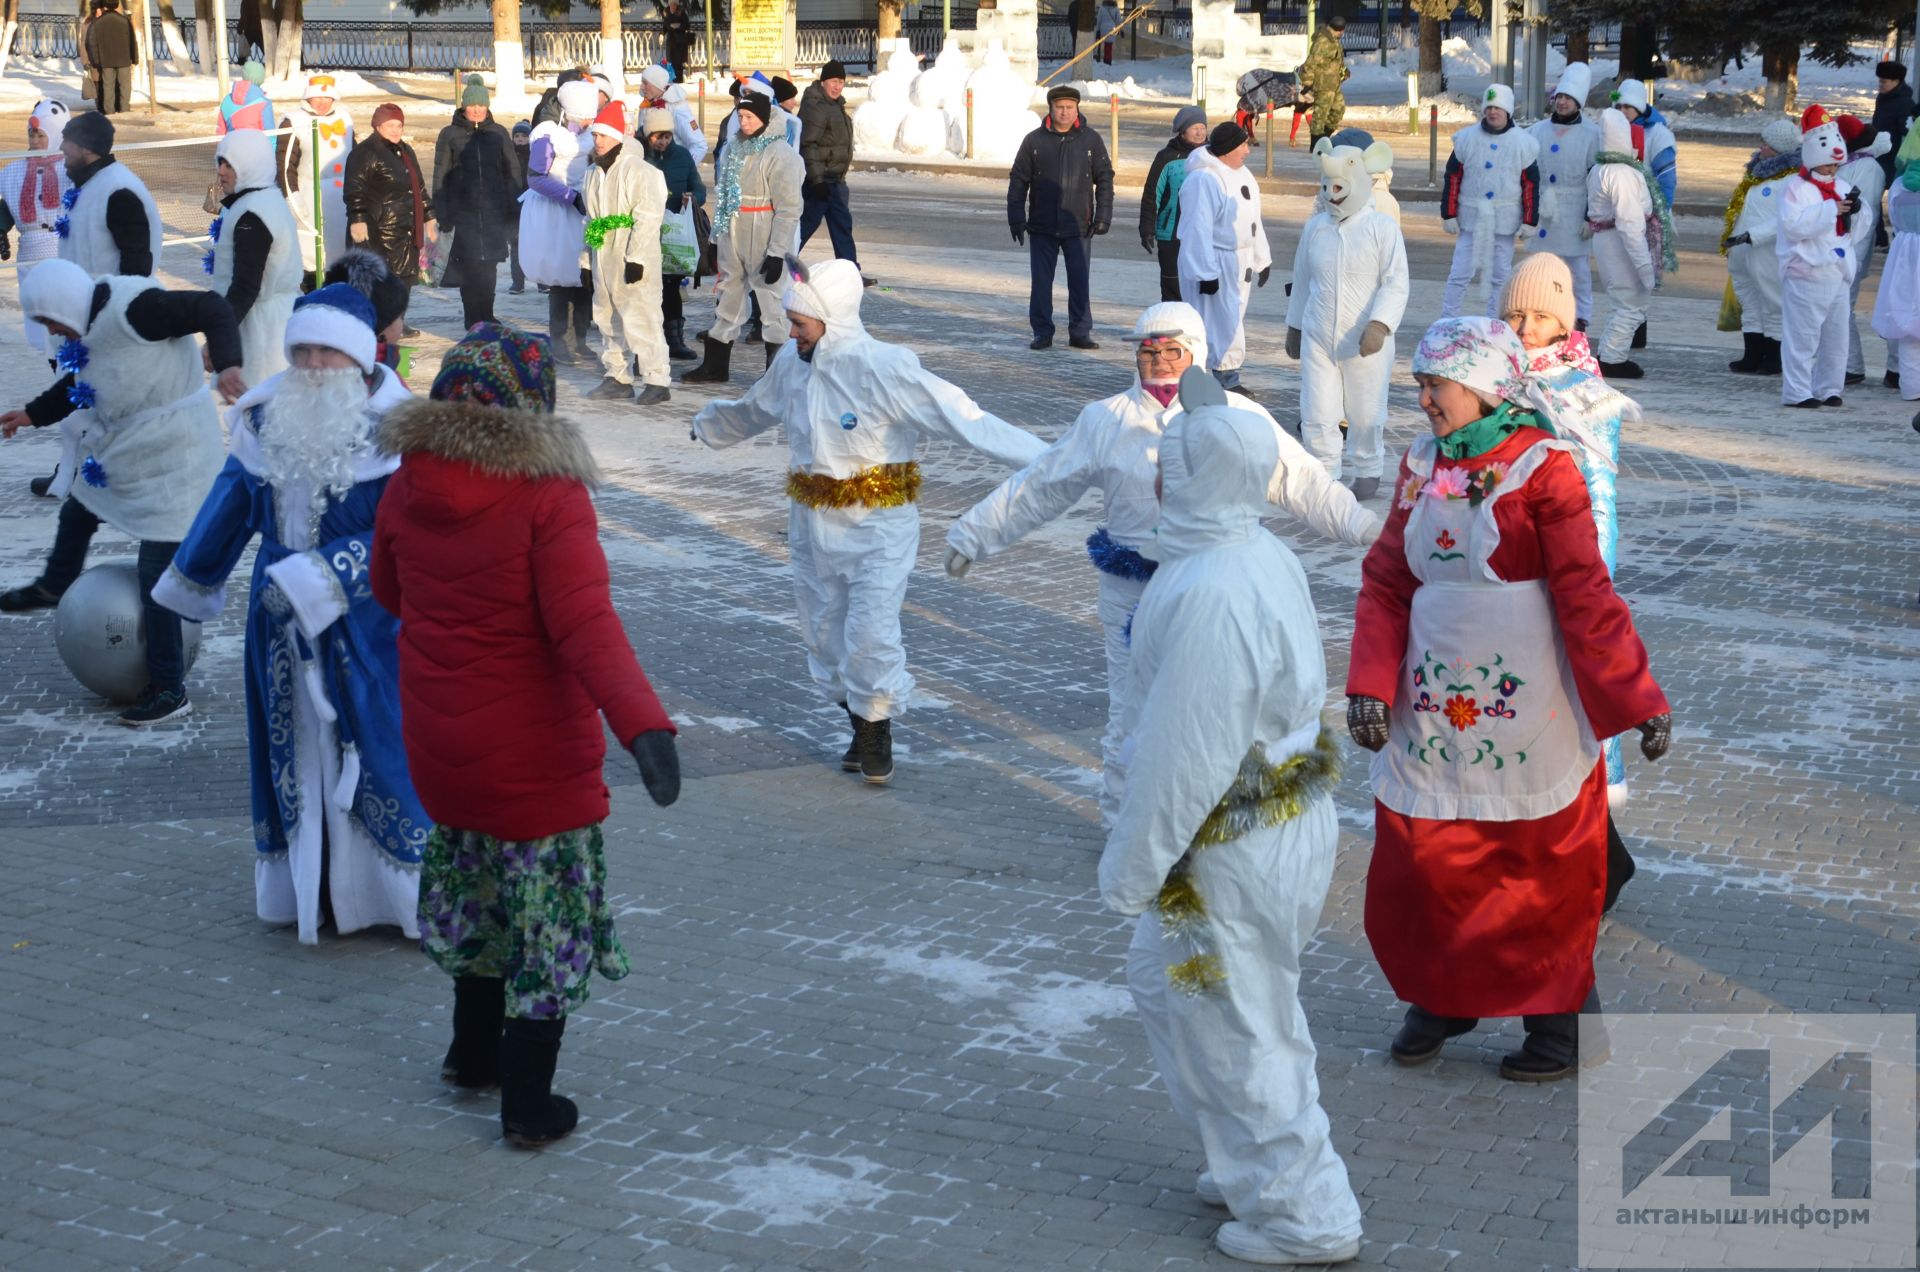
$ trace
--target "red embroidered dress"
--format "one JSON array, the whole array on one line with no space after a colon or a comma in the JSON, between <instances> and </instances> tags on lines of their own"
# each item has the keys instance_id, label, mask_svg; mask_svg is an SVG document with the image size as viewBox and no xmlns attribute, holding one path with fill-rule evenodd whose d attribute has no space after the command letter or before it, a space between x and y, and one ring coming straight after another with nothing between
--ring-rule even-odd
<instances>
[{"instance_id":1,"label":"red embroidered dress","mask_svg":"<svg viewBox=\"0 0 1920 1272\"><path fill-rule=\"evenodd\" d=\"M1447 1016L1494 1017L1576 1011L1593 985L1592 958L1605 885L1606 787L1599 743L1668 710L1634 626L1600 556L1586 483L1565 444L1536 428L1523 427L1484 454L1457 461L1438 456L1433 438L1421 438L1403 458L1394 509L1364 564L1347 690L1390 704L1389 744L1373 759L1377 839L1368 878L1364 923L1375 954L1399 998Z\"/></svg>"}]
</instances>

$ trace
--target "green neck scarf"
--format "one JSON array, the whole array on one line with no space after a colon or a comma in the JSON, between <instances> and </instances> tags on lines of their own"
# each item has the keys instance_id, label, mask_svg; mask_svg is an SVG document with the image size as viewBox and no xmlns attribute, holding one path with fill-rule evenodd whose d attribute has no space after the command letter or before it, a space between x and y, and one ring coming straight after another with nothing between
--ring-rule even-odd
<instances>
[{"instance_id":1,"label":"green neck scarf","mask_svg":"<svg viewBox=\"0 0 1920 1272\"><path fill-rule=\"evenodd\" d=\"M1474 458L1494 449L1521 427L1535 427L1551 433L1552 429L1540 416L1511 402L1503 402L1493 412L1443 437L1436 438L1438 452L1444 459L1459 460Z\"/></svg>"}]
</instances>

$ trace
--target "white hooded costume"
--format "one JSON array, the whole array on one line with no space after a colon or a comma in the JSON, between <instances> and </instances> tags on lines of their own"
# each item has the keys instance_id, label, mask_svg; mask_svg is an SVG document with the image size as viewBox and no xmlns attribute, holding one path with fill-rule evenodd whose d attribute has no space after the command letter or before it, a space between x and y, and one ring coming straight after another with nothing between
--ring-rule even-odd
<instances>
[{"instance_id":1,"label":"white hooded costume","mask_svg":"<svg viewBox=\"0 0 1920 1272\"><path fill-rule=\"evenodd\" d=\"M1778 341L1781 336L1781 295L1778 262L1774 246L1785 183L1795 170L1790 164L1775 178L1758 182L1748 189L1731 231L1732 238L1747 235L1751 241L1729 247L1726 256L1730 280L1742 309L1742 330ZM1799 142L1798 130L1789 119L1771 121L1760 134L1766 146L1781 155L1796 155Z\"/></svg>"},{"instance_id":2,"label":"white hooded costume","mask_svg":"<svg viewBox=\"0 0 1920 1272\"><path fill-rule=\"evenodd\" d=\"M1862 211L1854 217L1850 236L1857 266L1849 289L1848 352L1846 370L1847 376L1863 376L1865 369L1857 309L1860 291L1870 268L1883 195L1886 189L1886 175L1878 160L1891 150L1892 139L1886 132L1876 132L1870 144L1850 154L1849 160L1841 166L1837 175L1861 196Z\"/></svg>"},{"instance_id":3,"label":"white hooded costume","mask_svg":"<svg viewBox=\"0 0 1920 1272\"><path fill-rule=\"evenodd\" d=\"M1287 317L1290 346L1293 332L1300 332L1302 436L1308 448L1334 479L1343 475L1341 423L1348 424L1349 477L1378 479L1382 476L1389 387L1395 354L1393 333L1403 318L1411 281L1402 234L1396 222L1371 206L1371 174L1392 165L1392 148L1378 141L1364 151L1350 146L1333 147L1324 139L1314 147L1327 209L1314 215L1303 229L1296 252ZM1388 328L1384 336L1367 330L1376 321Z\"/></svg>"},{"instance_id":4,"label":"white hooded costume","mask_svg":"<svg viewBox=\"0 0 1920 1272\"><path fill-rule=\"evenodd\" d=\"M647 109L660 108L669 110L673 116L675 141L686 148L696 165L705 159L710 146L699 125L694 108L687 102L684 88L672 82L672 73L664 66L655 64L646 68L641 77L644 84L661 93L659 98L648 97L643 90L642 116Z\"/></svg>"},{"instance_id":5,"label":"white hooded costume","mask_svg":"<svg viewBox=\"0 0 1920 1272\"><path fill-rule=\"evenodd\" d=\"M48 140L39 154L11 162L0 168L0 204L4 204L12 227L19 235L14 257L22 267L58 256L60 242L53 227L62 210L61 199L72 186L60 150L65 126L71 112L57 99L43 99L35 104L29 116L29 127L43 133ZM50 348L45 327L29 318L22 319L30 347L44 353Z\"/></svg>"},{"instance_id":6,"label":"white hooded costume","mask_svg":"<svg viewBox=\"0 0 1920 1272\"><path fill-rule=\"evenodd\" d=\"M1485 95L1483 110L1498 106L1507 112L1510 122L1504 133L1492 133L1481 123L1455 133L1443 183L1442 212L1444 229L1458 237L1443 295L1442 317L1458 316L1464 304L1467 291L1476 274L1482 278L1488 293L1488 316L1495 317L1511 269L1516 236L1538 220L1538 143L1532 135L1512 124L1513 93L1509 85L1492 84Z\"/></svg>"},{"instance_id":7,"label":"white hooded costume","mask_svg":"<svg viewBox=\"0 0 1920 1272\"><path fill-rule=\"evenodd\" d=\"M1207 332L1206 368L1229 387L1237 386L1245 354L1244 318L1251 292L1272 264L1271 248L1262 225L1261 190L1246 168L1231 169L1203 145L1186 157L1187 178L1180 188L1178 275L1182 300L1200 313ZM1201 292L1201 283L1217 283L1212 295Z\"/></svg>"},{"instance_id":8,"label":"white hooded costume","mask_svg":"<svg viewBox=\"0 0 1920 1272\"><path fill-rule=\"evenodd\" d=\"M1128 709L1129 624L1159 555L1154 534L1161 510L1154 492L1162 435L1184 411L1177 399L1165 408L1137 379L1129 391L1088 404L1061 438L953 523L946 542L965 561L949 563L949 571L963 573L969 563L997 555L1047 523L1065 514L1090 489L1098 488L1103 502L1102 526L1087 542L1088 553L1099 573L1098 614L1104 631L1109 701L1108 725L1102 740L1103 782L1100 803L1104 824L1113 824L1125 778L1121 732ZM1266 501L1300 519L1327 538L1351 544L1367 544L1379 535L1380 523L1256 403L1235 393L1228 401L1273 425L1278 460L1266 488ZM1205 333L1197 312L1182 302L1161 302L1146 309L1134 329L1133 340L1170 336L1186 347L1198 366L1206 351Z\"/></svg>"},{"instance_id":9,"label":"white hooded costume","mask_svg":"<svg viewBox=\"0 0 1920 1272\"><path fill-rule=\"evenodd\" d=\"M1857 263L1852 236L1838 229L1838 215L1852 187L1836 176L1830 187L1839 202L1825 196L1820 185L1796 173L1787 180L1782 195L1776 250L1782 285L1782 402L1789 405L1841 395L1844 382L1851 309L1851 291ZM1816 105L1804 114L1801 147L1802 168L1808 170L1845 161L1847 151L1839 130Z\"/></svg>"},{"instance_id":10,"label":"white hooded costume","mask_svg":"<svg viewBox=\"0 0 1920 1272\"><path fill-rule=\"evenodd\" d=\"M290 133L281 149L282 181L298 229L299 257L303 273L316 269L316 246L324 234L324 262L328 264L340 258L348 246L347 217L344 202L344 168L357 137L351 114L340 104L336 78L325 71L310 74L301 103L285 119ZM309 104L316 99L330 99L332 107L325 115L315 112ZM316 152L318 157L319 218L317 223L314 192Z\"/></svg>"},{"instance_id":11,"label":"white hooded costume","mask_svg":"<svg viewBox=\"0 0 1920 1272\"><path fill-rule=\"evenodd\" d=\"M631 217L631 226L606 229L598 248L589 243L594 281L593 320L603 339L601 355L604 374L623 384L632 384L636 358L642 383L665 388L671 383L663 328L660 234L667 196L664 175L644 158L644 143L627 139L609 165L596 158L589 164L584 191L589 231L602 217ZM628 265L638 265L642 272L638 281L628 282ZM619 136L608 124L595 123L594 132L606 129Z\"/></svg>"},{"instance_id":12,"label":"white hooded costume","mask_svg":"<svg viewBox=\"0 0 1920 1272\"><path fill-rule=\"evenodd\" d=\"M1655 214L1652 195L1639 171L1624 163L1595 163L1588 175L1587 198L1588 214L1596 228L1592 240L1594 258L1611 305L1607 322L1594 347L1595 357L1603 364L1627 362L1635 330L1645 321L1648 301L1657 281L1660 262L1654 260L1647 237L1647 223ZM1631 126L1620 111L1611 107L1601 114L1601 151L1631 154Z\"/></svg>"},{"instance_id":13,"label":"white hooded costume","mask_svg":"<svg viewBox=\"0 0 1920 1272\"><path fill-rule=\"evenodd\" d=\"M1559 255L1567 265L1573 278L1577 320L1590 319L1592 308L1592 279L1587 222L1587 177L1601 143L1598 125L1584 118L1562 125L1549 116L1528 128L1537 145L1540 186L1539 224L1531 240L1532 247ZM1564 95L1584 105L1591 88L1591 72L1586 63L1569 63L1555 88L1554 96Z\"/></svg>"},{"instance_id":14,"label":"white hooded costume","mask_svg":"<svg viewBox=\"0 0 1920 1272\"><path fill-rule=\"evenodd\" d=\"M556 93L563 119L542 121L530 133L528 189L520 195L519 243L522 268L527 280L543 286L572 288L581 286L581 272L591 265L583 240L585 216L574 204L574 195L583 199L588 169L594 156L589 130L597 109L598 94L593 81L576 80L560 86Z\"/></svg>"},{"instance_id":15,"label":"white hooded costume","mask_svg":"<svg viewBox=\"0 0 1920 1272\"><path fill-rule=\"evenodd\" d=\"M1314 606L1302 565L1259 521L1278 450L1268 422L1227 405L1201 405L1201 378L1190 372L1181 389L1190 409L1167 430L1160 451L1162 489L1158 544L1164 558L1133 619L1129 746L1138 756L1097 871L1101 895L1112 910L1140 917L1128 959L1128 982L1177 1117L1198 1135L1214 1185L1236 1217L1215 1236L1228 1254L1291 1254L1302 1263L1352 1258L1361 1232L1360 1212L1318 1099L1314 1046L1299 999L1301 952L1317 927L1334 866L1338 827L1330 789L1337 776L1336 745L1321 723L1327 680Z\"/></svg>"},{"instance_id":16,"label":"white hooded costume","mask_svg":"<svg viewBox=\"0 0 1920 1272\"><path fill-rule=\"evenodd\" d=\"M273 137L256 129L237 129L223 136L215 153L234 170L236 196L224 206L219 218L221 229L211 251L212 289L231 300L230 289L234 283L236 232L243 218L254 217L271 238L255 299L239 322L244 359L241 375L249 386L260 385L289 365L282 341L296 299L299 295L304 270L299 251L299 232L292 209L276 184L276 163Z\"/></svg>"},{"instance_id":17,"label":"white hooded costume","mask_svg":"<svg viewBox=\"0 0 1920 1272\"><path fill-rule=\"evenodd\" d=\"M922 369L913 352L868 336L859 317L863 286L857 265L830 260L806 270L790 259L786 310L821 320L827 329L808 360L789 341L743 399L708 404L693 419L693 437L720 449L784 424L791 452L789 543L800 619L811 675L825 697L868 721L892 719L907 707L914 685L901 639L900 612L919 542L917 443L923 434L970 447L1013 469L1031 463L1044 447L1038 438L985 412L960 390Z\"/></svg>"},{"instance_id":18,"label":"white hooded costume","mask_svg":"<svg viewBox=\"0 0 1920 1272\"><path fill-rule=\"evenodd\" d=\"M1873 329L1889 343L1889 369L1900 375L1899 390L1903 401L1920 400L1920 191L1909 189L1904 180L1896 180L1887 197L1886 216L1891 242L1884 263L1872 318Z\"/></svg>"}]
</instances>

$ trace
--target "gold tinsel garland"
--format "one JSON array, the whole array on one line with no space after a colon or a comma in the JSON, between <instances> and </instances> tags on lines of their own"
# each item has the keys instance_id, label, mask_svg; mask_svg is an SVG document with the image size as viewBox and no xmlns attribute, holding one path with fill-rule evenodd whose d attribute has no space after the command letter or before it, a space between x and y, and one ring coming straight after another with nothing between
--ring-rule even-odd
<instances>
[{"instance_id":1,"label":"gold tinsel garland","mask_svg":"<svg viewBox=\"0 0 1920 1272\"><path fill-rule=\"evenodd\" d=\"M814 509L838 509L861 505L873 508L900 507L916 502L923 482L919 464L910 462L868 467L846 478L796 471L788 473L787 494L796 503Z\"/></svg>"},{"instance_id":2,"label":"gold tinsel garland","mask_svg":"<svg viewBox=\"0 0 1920 1272\"><path fill-rule=\"evenodd\" d=\"M1192 868L1196 854L1209 847L1228 843L1299 817L1313 800L1330 790L1339 778L1341 767L1337 742L1332 731L1322 728L1313 749L1278 764L1269 763L1263 746L1256 743L1243 759L1232 785L1201 825L1187 851L1168 874L1155 903L1165 937L1185 945L1189 956L1167 967L1168 982L1179 991L1195 995L1217 990L1226 980L1222 957L1213 950L1206 900L1193 881Z\"/></svg>"}]
</instances>

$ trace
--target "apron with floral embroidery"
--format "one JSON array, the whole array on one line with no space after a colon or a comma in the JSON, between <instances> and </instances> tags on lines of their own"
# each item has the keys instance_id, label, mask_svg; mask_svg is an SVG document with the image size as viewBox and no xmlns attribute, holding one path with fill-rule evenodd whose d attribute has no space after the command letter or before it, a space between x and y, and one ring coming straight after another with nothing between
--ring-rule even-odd
<instances>
[{"instance_id":1,"label":"apron with floral embroidery","mask_svg":"<svg viewBox=\"0 0 1920 1272\"><path fill-rule=\"evenodd\" d=\"M1579 701L1546 581L1504 582L1487 565L1500 539L1494 503L1519 490L1562 441L1540 441L1510 464L1434 469L1435 443L1429 437L1414 446L1401 499L1412 503L1404 538L1408 566L1422 584L1413 594L1401 684L1390 718L1388 745L1373 757L1371 773L1376 797L1388 808L1408 816L1440 820L1518 821L1544 817L1573 803L1602 753Z\"/></svg>"}]
</instances>

